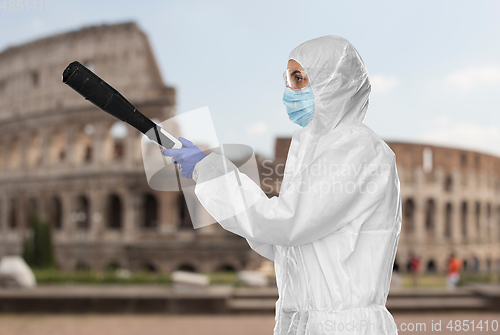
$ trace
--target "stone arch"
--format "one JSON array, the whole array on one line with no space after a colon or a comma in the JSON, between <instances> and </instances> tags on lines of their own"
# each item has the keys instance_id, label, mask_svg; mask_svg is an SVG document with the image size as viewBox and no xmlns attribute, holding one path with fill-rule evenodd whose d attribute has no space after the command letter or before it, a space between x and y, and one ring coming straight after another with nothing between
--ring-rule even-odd
<instances>
[{"instance_id":1,"label":"stone arch","mask_svg":"<svg viewBox=\"0 0 500 335\"><path fill-rule=\"evenodd\" d=\"M120 198L117 194L113 193L108 196L107 203L107 227L111 229L121 229L122 227L123 208L122 203Z\"/></svg>"},{"instance_id":2,"label":"stone arch","mask_svg":"<svg viewBox=\"0 0 500 335\"><path fill-rule=\"evenodd\" d=\"M125 123L120 121L116 121L108 126L104 139L103 146L103 150L104 160L108 162L118 161L122 160L125 156L125 139L128 133L128 129Z\"/></svg>"},{"instance_id":3,"label":"stone arch","mask_svg":"<svg viewBox=\"0 0 500 335\"><path fill-rule=\"evenodd\" d=\"M67 146L66 134L60 129L59 129L52 133L50 138L49 155L49 163L52 165L64 161L66 157L66 144Z\"/></svg>"},{"instance_id":4,"label":"stone arch","mask_svg":"<svg viewBox=\"0 0 500 335\"><path fill-rule=\"evenodd\" d=\"M31 71L31 76L32 84L34 87L38 87L40 83L40 76L39 71L38 71L34 70L36 71Z\"/></svg>"},{"instance_id":5,"label":"stone arch","mask_svg":"<svg viewBox=\"0 0 500 335\"><path fill-rule=\"evenodd\" d=\"M415 209L415 204L412 198L409 198L405 200L403 207L404 217L403 228L407 234L415 231L414 221Z\"/></svg>"},{"instance_id":6,"label":"stone arch","mask_svg":"<svg viewBox=\"0 0 500 335\"><path fill-rule=\"evenodd\" d=\"M85 261L81 260L78 260L75 266L75 270L78 271L90 271L91 269L90 265Z\"/></svg>"},{"instance_id":7,"label":"stone arch","mask_svg":"<svg viewBox=\"0 0 500 335\"><path fill-rule=\"evenodd\" d=\"M453 186L453 179L452 175L448 174L445 179L444 186L444 191L447 192L452 192Z\"/></svg>"},{"instance_id":8,"label":"stone arch","mask_svg":"<svg viewBox=\"0 0 500 335\"><path fill-rule=\"evenodd\" d=\"M143 197L143 218L142 227L149 228L154 228L158 227L158 202L156 196L150 193L146 193Z\"/></svg>"},{"instance_id":9,"label":"stone arch","mask_svg":"<svg viewBox=\"0 0 500 335\"><path fill-rule=\"evenodd\" d=\"M232 263L224 262L225 263L221 263L215 268L215 272L235 272L237 271L237 267L233 264Z\"/></svg>"},{"instance_id":10,"label":"stone arch","mask_svg":"<svg viewBox=\"0 0 500 335\"><path fill-rule=\"evenodd\" d=\"M451 239L452 235L452 223L453 205L449 202L448 202L445 207L445 227L444 234L446 238Z\"/></svg>"},{"instance_id":11,"label":"stone arch","mask_svg":"<svg viewBox=\"0 0 500 335\"><path fill-rule=\"evenodd\" d=\"M62 229L62 206L60 198L58 196L54 196L48 201L47 205L47 209L48 217L49 221L53 228L54 228L58 230Z\"/></svg>"},{"instance_id":12,"label":"stone arch","mask_svg":"<svg viewBox=\"0 0 500 335\"><path fill-rule=\"evenodd\" d=\"M461 166L464 167L468 166L467 165L467 156L465 152L461 152L460 157Z\"/></svg>"},{"instance_id":13,"label":"stone arch","mask_svg":"<svg viewBox=\"0 0 500 335\"><path fill-rule=\"evenodd\" d=\"M142 265L140 270L143 271L151 273L156 273L158 272L158 268L154 264L150 262L147 262Z\"/></svg>"},{"instance_id":14,"label":"stone arch","mask_svg":"<svg viewBox=\"0 0 500 335\"><path fill-rule=\"evenodd\" d=\"M468 223L467 221L468 213L468 205L466 201L463 201L461 207L461 228L462 236L465 237L467 236L468 231L467 227Z\"/></svg>"},{"instance_id":15,"label":"stone arch","mask_svg":"<svg viewBox=\"0 0 500 335\"><path fill-rule=\"evenodd\" d=\"M33 220L37 212L38 208L38 204L36 199L32 197L30 197L27 201L25 211L26 215L25 216L25 227L27 228L31 228L32 226Z\"/></svg>"},{"instance_id":16,"label":"stone arch","mask_svg":"<svg viewBox=\"0 0 500 335\"><path fill-rule=\"evenodd\" d=\"M29 143L27 150L27 154L26 158L28 168L33 168L38 166L41 164L42 154L41 142L41 138L40 134L37 132L32 134Z\"/></svg>"},{"instance_id":17,"label":"stone arch","mask_svg":"<svg viewBox=\"0 0 500 335\"><path fill-rule=\"evenodd\" d=\"M11 198L10 201L9 205L8 220L8 224L9 228L14 229L18 227L18 223L17 206L17 199L15 198Z\"/></svg>"},{"instance_id":18,"label":"stone arch","mask_svg":"<svg viewBox=\"0 0 500 335\"><path fill-rule=\"evenodd\" d=\"M436 264L434 260L432 259L430 259L427 263L426 267L426 271L430 273L435 273L437 270Z\"/></svg>"},{"instance_id":19,"label":"stone arch","mask_svg":"<svg viewBox=\"0 0 500 335\"><path fill-rule=\"evenodd\" d=\"M114 160L120 160L124 158L125 154L125 139L127 135L128 131L127 125L120 121L116 121L110 128L109 133L112 139L112 156Z\"/></svg>"},{"instance_id":20,"label":"stone arch","mask_svg":"<svg viewBox=\"0 0 500 335\"><path fill-rule=\"evenodd\" d=\"M427 231L434 231L435 227L435 216L436 208L435 203L433 199L428 199L426 203L425 222L425 226Z\"/></svg>"},{"instance_id":21,"label":"stone arch","mask_svg":"<svg viewBox=\"0 0 500 335\"><path fill-rule=\"evenodd\" d=\"M93 159L93 146L94 144L93 135L95 131L95 126L88 124L80 128L77 139L75 148L76 152L76 159L77 163L90 163Z\"/></svg>"},{"instance_id":22,"label":"stone arch","mask_svg":"<svg viewBox=\"0 0 500 335\"><path fill-rule=\"evenodd\" d=\"M185 195L181 192L178 197L179 219L178 229L191 229L194 227L193 226L187 204L185 200Z\"/></svg>"},{"instance_id":23,"label":"stone arch","mask_svg":"<svg viewBox=\"0 0 500 335\"><path fill-rule=\"evenodd\" d=\"M79 195L75 200L74 206L74 210L72 214L72 220L76 223L76 227L80 229L90 229L90 206L88 198L84 195Z\"/></svg>"},{"instance_id":24,"label":"stone arch","mask_svg":"<svg viewBox=\"0 0 500 335\"><path fill-rule=\"evenodd\" d=\"M184 271L191 272L195 273L198 272L196 266L192 265L191 263L185 262L177 266L177 270L180 271Z\"/></svg>"},{"instance_id":25,"label":"stone arch","mask_svg":"<svg viewBox=\"0 0 500 335\"><path fill-rule=\"evenodd\" d=\"M11 143L10 144L9 160L8 161L9 164L11 169L19 169L21 166L21 145L20 140L17 136L13 138Z\"/></svg>"}]
</instances>

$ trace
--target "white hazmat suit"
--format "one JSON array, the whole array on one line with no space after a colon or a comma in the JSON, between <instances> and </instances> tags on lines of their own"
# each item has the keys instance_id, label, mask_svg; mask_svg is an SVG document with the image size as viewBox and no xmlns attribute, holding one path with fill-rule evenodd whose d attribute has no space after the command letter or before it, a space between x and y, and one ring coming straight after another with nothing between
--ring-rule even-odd
<instances>
[{"instance_id":1,"label":"white hazmat suit","mask_svg":"<svg viewBox=\"0 0 500 335\"><path fill-rule=\"evenodd\" d=\"M212 153L203 159L194 167L193 178L197 183L195 193L205 208L220 224L224 229L246 238L251 248L263 256L274 261L279 295L276 305L276 323L273 334L398 334L392 314L385 307L401 228L401 208L400 185L397 173L395 155L388 145L364 123L371 87L363 61L353 46L346 40L337 36L325 36L302 43L292 51L289 58L295 60L305 69L314 95L314 114L309 124L293 133L279 196L268 198L261 188L220 154Z\"/></svg>"}]
</instances>

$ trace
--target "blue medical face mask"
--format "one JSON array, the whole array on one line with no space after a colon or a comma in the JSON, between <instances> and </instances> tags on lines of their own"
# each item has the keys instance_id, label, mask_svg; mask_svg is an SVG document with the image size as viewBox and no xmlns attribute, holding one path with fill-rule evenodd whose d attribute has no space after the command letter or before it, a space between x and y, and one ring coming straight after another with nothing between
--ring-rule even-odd
<instances>
[{"instance_id":1,"label":"blue medical face mask","mask_svg":"<svg viewBox=\"0 0 500 335\"><path fill-rule=\"evenodd\" d=\"M303 127L308 125L313 115L314 109L314 98L311 86L308 86L303 88L294 90L286 86L283 98L283 103L285 104L286 110L290 120L295 123Z\"/></svg>"}]
</instances>

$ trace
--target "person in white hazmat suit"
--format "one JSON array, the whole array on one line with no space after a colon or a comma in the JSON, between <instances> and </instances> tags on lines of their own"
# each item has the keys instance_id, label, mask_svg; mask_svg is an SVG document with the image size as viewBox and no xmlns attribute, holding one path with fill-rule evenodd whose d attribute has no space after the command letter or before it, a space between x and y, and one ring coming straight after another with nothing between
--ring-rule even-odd
<instances>
[{"instance_id":1,"label":"person in white hazmat suit","mask_svg":"<svg viewBox=\"0 0 500 335\"><path fill-rule=\"evenodd\" d=\"M245 238L253 250L274 262L279 296L277 301L274 334L397 334L396 322L385 306L401 228L401 202L395 155L388 145L364 123L371 87L364 63L357 51L346 39L336 36L324 36L300 44L290 54L285 78L287 86L283 98L290 119L303 127L293 133L279 196L270 198L247 176L239 171L229 160L217 153L204 154L188 140L180 139L189 148L164 150L163 155L172 156L173 162L180 165L181 174L196 181L195 193L205 208L223 228Z\"/></svg>"}]
</instances>

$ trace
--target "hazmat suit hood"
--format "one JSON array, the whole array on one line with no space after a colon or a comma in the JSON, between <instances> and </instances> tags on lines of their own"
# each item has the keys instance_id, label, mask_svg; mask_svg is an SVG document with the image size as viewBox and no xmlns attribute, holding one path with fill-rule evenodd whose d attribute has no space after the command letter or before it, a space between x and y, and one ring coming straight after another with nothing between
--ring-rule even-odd
<instances>
[{"instance_id":1,"label":"hazmat suit hood","mask_svg":"<svg viewBox=\"0 0 500 335\"><path fill-rule=\"evenodd\" d=\"M314 96L314 104L315 110L310 124L306 127L308 132L320 133L324 134L330 132L341 122L363 123L366 115L371 87L365 65L360 55L350 42L339 36L330 35L314 39L303 43L298 46L290 53L289 58L298 62L306 70Z\"/></svg>"},{"instance_id":2,"label":"hazmat suit hood","mask_svg":"<svg viewBox=\"0 0 500 335\"><path fill-rule=\"evenodd\" d=\"M350 142L354 147L357 136L353 134L354 129L359 129L363 128L369 101L371 86L363 60L357 51L347 39L333 35L329 35L307 41L299 45L291 51L289 58L299 63L305 69L314 97L314 111L311 121L307 126L294 131L287 159L289 167L284 173L290 177L301 172L303 166L321 156L324 150L329 150L333 142L338 141L338 131L351 130ZM359 141L357 145L362 145Z\"/></svg>"}]
</instances>

